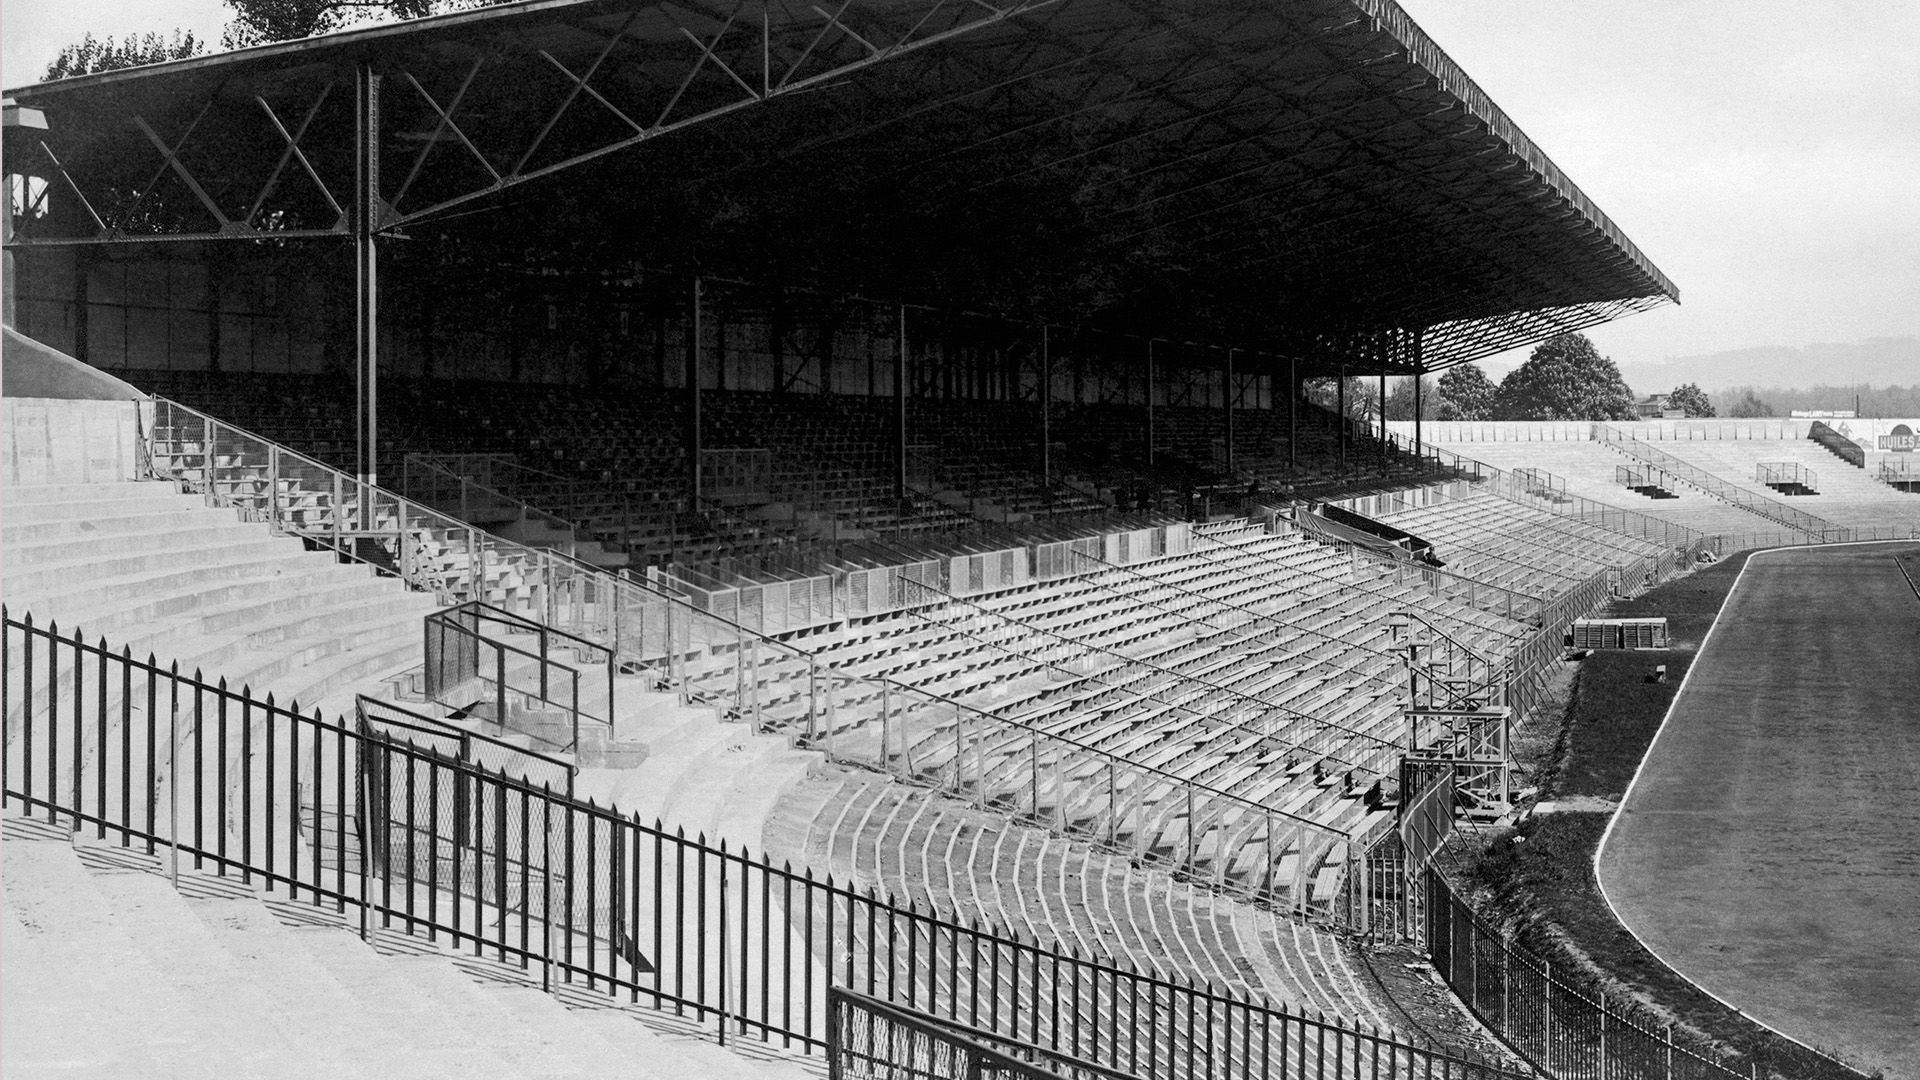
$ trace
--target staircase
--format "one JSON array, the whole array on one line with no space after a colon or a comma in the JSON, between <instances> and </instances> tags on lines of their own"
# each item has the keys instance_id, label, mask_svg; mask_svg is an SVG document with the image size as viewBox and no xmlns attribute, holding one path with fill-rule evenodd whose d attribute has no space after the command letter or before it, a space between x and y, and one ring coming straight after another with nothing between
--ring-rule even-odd
<instances>
[{"instance_id":1,"label":"staircase","mask_svg":"<svg viewBox=\"0 0 1920 1080\"><path fill-rule=\"evenodd\" d=\"M104 636L135 653L252 688L257 696L324 709L327 715L350 711L354 693L419 662L422 618L436 608L434 599L358 563L343 563L329 553L309 552L299 539L274 535L266 524L242 522L233 510L212 507L161 482L6 487L0 541L5 560L0 576L8 610L17 617L30 613L40 626L54 620L65 634L79 628L91 642Z\"/></svg>"},{"instance_id":2,"label":"staircase","mask_svg":"<svg viewBox=\"0 0 1920 1080\"><path fill-rule=\"evenodd\" d=\"M447 950L422 938L373 928L366 938L327 908L296 903L228 878L181 869L178 890L169 884L167 856L88 839L46 822L10 816L0 823L0 863L7 885L0 927L8 990L0 1033L0 1070L10 1076L115 1077L286 1076L449 1079L504 1075L547 1078L643 1078L796 1077L824 1074L822 1064L753 1047L756 1057L725 1050L672 1016L554 980L555 993L541 993L542 971Z\"/></svg>"}]
</instances>

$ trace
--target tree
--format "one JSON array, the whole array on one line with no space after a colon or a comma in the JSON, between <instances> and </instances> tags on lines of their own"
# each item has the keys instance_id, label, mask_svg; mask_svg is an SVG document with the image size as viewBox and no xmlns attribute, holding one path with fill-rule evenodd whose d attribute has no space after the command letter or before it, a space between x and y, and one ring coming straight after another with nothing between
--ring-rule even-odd
<instances>
[{"instance_id":1,"label":"tree","mask_svg":"<svg viewBox=\"0 0 1920 1080\"><path fill-rule=\"evenodd\" d=\"M1438 379L1434 417L1444 420L1493 420L1498 389L1477 364L1467 363L1451 368Z\"/></svg>"},{"instance_id":2,"label":"tree","mask_svg":"<svg viewBox=\"0 0 1920 1080\"><path fill-rule=\"evenodd\" d=\"M1769 417L1777 415L1773 407L1757 397L1751 387L1742 388L1740 398L1733 402L1729 409L1729 416L1735 418L1750 418Z\"/></svg>"},{"instance_id":3,"label":"tree","mask_svg":"<svg viewBox=\"0 0 1920 1080\"><path fill-rule=\"evenodd\" d=\"M273 42L291 40L326 33L363 22L391 19L408 19L502 3L508 0L225 0L236 13L223 32L223 45L230 50Z\"/></svg>"},{"instance_id":4,"label":"tree","mask_svg":"<svg viewBox=\"0 0 1920 1080\"><path fill-rule=\"evenodd\" d=\"M1386 406L1386 418L1390 421L1409 421L1415 418L1415 390L1413 377L1406 377L1391 381ZM1433 419L1437 417L1438 409L1433 382L1423 378L1419 397L1420 419Z\"/></svg>"},{"instance_id":5,"label":"tree","mask_svg":"<svg viewBox=\"0 0 1920 1080\"><path fill-rule=\"evenodd\" d=\"M156 63L195 56L204 51L204 44L189 31L175 30L170 39L156 33L128 35L116 43L111 37L97 38L88 32L79 43L66 46L48 66L43 79L53 80Z\"/></svg>"},{"instance_id":6,"label":"tree","mask_svg":"<svg viewBox=\"0 0 1920 1080\"><path fill-rule=\"evenodd\" d=\"M1614 362L1600 355L1584 334L1558 334L1537 346L1527 361L1507 375L1500 387L1496 412L1500 419L1529 420L1634 420L1633 397Z\"/></svg>"},{"instance_id":7,"label":"tree","mask_svg":"<svg viewBox=\"0 0 1920 1080\"><path fill-rule=\"evenodd\" d=\"M1690 382L1675 388L1669 396L1668 403L1670 407L1683 409L1686 417L1714 417L1716 412L1710 397L1695 383Z\"/></svg>"}]
</instances>

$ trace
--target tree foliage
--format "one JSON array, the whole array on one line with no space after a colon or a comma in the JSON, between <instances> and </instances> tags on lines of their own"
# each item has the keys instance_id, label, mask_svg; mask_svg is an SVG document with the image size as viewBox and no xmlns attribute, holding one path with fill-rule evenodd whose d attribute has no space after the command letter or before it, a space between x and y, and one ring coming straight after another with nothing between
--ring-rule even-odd
<instances>
[{"instance_id":1,"label":"tree foliage","mask_svg":"<svg viewBox=\"0 0 1920 1080\"><path fill-rule=\"evenodd\" d=\"M1686 416L1690 418L1701 417L1714 417L1717 413L1709 395L1700 388L1697 383L1688 382L1674 389L1669 396L1668 402L1669 407L1683 409Z\"/></svg>"},{"instance_id":2,"label":"tree foliage","mask_svg":"<svg viewBox=\"0 0 1920 1080\"><path fill-rule=\"evenodd\" d=\"M1501 419L1528 420L1630 420L1635 417L1632 395L1614 363L1601 355L1583 334L1559 334L1536 347L1528 360L1508 374L1500 386L1497 411Z\"/></svg>"},{"instance_id":3,"label":"tree foliage","mask_svg":"<svg viewBox=\"0 0 1920 1080\"><path fill-rule=\"evenodd\" d=\"M1438 380L1434 417L1444 420L1494 420L1498 389L1477 364L1467 363L1448 369Z\"/></svg>"},{"instance_id":4,"label":"tree foliage","mask_svg":"<svg viewBox=\"0 0 1920 1080\"><path fill-rule=\"evenodd\" d=\"M1752 388L1743 388L1740 397L1731 404L1728 415L1734 418L1751 418L1770 417L1778 415L1772 406L1757 397Z\"/></svg>"},{"instance_id":5,"label":"tree foliage","mask_svg":"<svg viewBox=\"0 0 1920 1080\"><path fill-rule=\"evenodd\" d=\"M195 56L203 52L205 45L189 31L175 30L171 38L155 33L128 35L116 42L112 37L98 38L88 32L79 43L66 46L48 66L43 79L53 80L156 63Z\"/></svg>"},{"instance_id":6,"label":"tree foliage","mask_svg":"<svg viewBox=\"0 0 1920 1080\"><path fill-rule=\"evenodd\" d=\"M224 30L223 45L233 49L324 34L360 23L413 18L504 3L509 0L225 0L236 13Z\"/></svg>"},{"instance_id":7,"label":"tree foliage","mask_svg":"<svg viewBox=\"0 0 1920 1080\"><path fill-rule=\"evenodd\" d=\"M1386 418L1390 421L1409 421L1415 418L1415 390L1413 377L1405 377L1391 381L1386 406ZM1433 419L1438 417L1438 405L1433 382L1423 378L1419 398L1420 419Z\"/></svg>"}]
</instances>

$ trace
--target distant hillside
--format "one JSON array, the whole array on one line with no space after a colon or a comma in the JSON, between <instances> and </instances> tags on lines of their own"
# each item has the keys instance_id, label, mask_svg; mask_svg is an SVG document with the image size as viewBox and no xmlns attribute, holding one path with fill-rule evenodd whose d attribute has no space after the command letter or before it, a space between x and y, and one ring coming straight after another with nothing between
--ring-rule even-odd
<instances>
[{"instance_id":1,"label":"distant hillside","mask_svg":"<svg viewBox=\"0 0 1920 1080\"><path fill-rule=\"evenodd\" d=\"M1852 343L1820 343L1802 347L1770 346L1654 361L1618 360L1623 377L1637 395L1665 392L1690 381L1718 396L1718 391L1734 387L1810 388L1817 385L1836 386L1872 385L1877 386L1920 384L1920 337L1872 338Z\"/></svg>"}]
</instances>

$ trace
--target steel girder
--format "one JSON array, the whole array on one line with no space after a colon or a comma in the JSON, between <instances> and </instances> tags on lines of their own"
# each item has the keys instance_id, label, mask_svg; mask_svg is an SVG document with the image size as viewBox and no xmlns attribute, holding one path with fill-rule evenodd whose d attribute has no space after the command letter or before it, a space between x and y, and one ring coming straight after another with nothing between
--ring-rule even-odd
<instances>
[{"instance_id":1,"label":"steel girder","mask_svg":"<svg viewBox=\"0 0 1920 1080\"><path fill-rule=\"evenodd\" d=\"M48 213L47 187L33 206L12 205L19 245L226 239L274 240L350 234L354 154L353 73L364 62L382 82L377 148L383 182L374 211L375 230L387 234L522 184L750 107L823 90L861 70L988 31L1029 33L1057 0L735 0L708 4L657 2L555 4L548 20L473 20L452 34L379 37L358 48L354 34L312 40L276 54L276 65L238 53L231 64L185 63L154 68L145 80L78 79L19 89L53 116L52 130L29 143L15 170L57 179L72 198L64 213Z\"/></svg>"}]
</instances>

